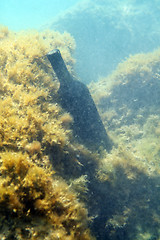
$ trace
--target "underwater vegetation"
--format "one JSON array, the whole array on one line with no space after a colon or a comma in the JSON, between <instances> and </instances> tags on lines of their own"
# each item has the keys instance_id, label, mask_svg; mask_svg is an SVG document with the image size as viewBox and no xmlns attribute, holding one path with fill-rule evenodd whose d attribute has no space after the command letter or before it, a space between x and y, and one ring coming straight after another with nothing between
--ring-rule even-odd
<instances>
[{"instance_id":1,"label":"underwater vegetation","mask_svg":"<svg viewBox=\"0 0 160 240\"><path fill-rule=\"evenodd\" d=\"M1 173L0 184L0 211L1 219L0 224L1 228L0 237L4 239L23 239L91 239L89 236L89 230L86 229L87 219L87 210L78 202L74 193L70 191L68 186L64 181L51 178L52 171L48 171L31 162L27 154L9 152L1 155L1 165L0 169Z\"/></svg>"},{"instance_id":2,"label":"underwater vegetation","mask_svg":"<svg viewBox=\"0 0 160 240\"><path fill-rule=\"evenodd\" d=\"M113 149L111 153L105 155L99 161L99 171L97 168L97 176L103 184L103 190L105 193L105 210L101 216L103 216L103 223L98 220L99 228L107 230L105 231L99 230L98 239L143 239L147 240L156 239L160 239L160 214L159 210L160 198L160 179L159 175L160 171L159 129L160 117L160 112L159 108L160 104L159 96L160 92L160 71L159 67L160 59L160 50L158 49L153 52L144 54L138 54L131 56L123 62L118 65L116 70L109 76L99 80L99 82L90 84L90 90L100 112L104 125L109 131L114 140L117 142L118 148ZM109 210L107 206L111 206Z\"/></svg>"},{"instance_id":3,"label":"underwater vegetation","mask_svg":"<svg viewBox=\"0 0 160 240\"><path fill-rule=\"evenodd\" d=\"M159 49L151 53L132 56L118 66L116 70L109 76L100 80L96 83L92 83L89 87L107 131L116 143L112 150L108 153L102 148L94 152L79 144L74 137L71 128L74 118L61 107L58 93L59 83L45 55L52 49L59 48L69 71L73 76L75 59L71 58L75 48L74 39L67 33L62 34L58 32L48 31L40 32L32 31L13 33L5 27L1 26L0 31L0 238L5 240L32 239L42 239L88 240L92 239L103 240L109 239L116 240L160 240L160 179L159 175L160 171L159 163L160 153L159 137L160 137L159 87L160 73L159 67L160 59L160 53Z\"/></svg>"},{"instance_id":4,"label":"underwater vegetation","mask_svg":"<svg viewBox=\"0 0 160 240\"><path fill-rule=\"evenodd\" d=\"M72 132L69 127L73 120L71 116L62 109L58 103L58 82L48 62L45 58L45 54L52 49L58 47L62 52L69 70L72 72L74 60L71 55L75 47L74 39L67 33L61 34L57 32L48 31L40 33L34 31L15 33L10 31L5 27L1 26L0 31L0 239L64 239L68 240L75 239L95 239L91 236L88 226L89 220L87 210L82 202L79 201L77 195L62 177L60 173L58 175L58 168L63 173L63 159L65 155L69 155L69 163L74 173L74 166L79 165L76 161L74 151L75 147L71 144L72 140Z\"/></svg>"},{"instance_id":5,"label":"underwater vegetation","mask_svg":"<svg viewBox=\"0 0 160 240\"><path fill-rule=\"evenodd\" d=\"M160 101L159 97L160 89L160 82L159 84L160 74L159 66L160 58L160 50L158 49L153 52L145 54L137 54L132 56L122 63L120 63L112 75L100 80L98 84L99 88L96 91L96 95L94 95L96 84L92 84L91 89L95 101L101 113L102 118L106 125L111 131L112 135L116 134L116 138L119 143L123 142L128 149L136 154L137 156L142 153L141 158L145 155L151 154L150 159L154 160L154 164L159 161L159 156L156 157L156 152L159 153L159 117L160 113L159 109ZM158 167L158 163L156 167Z\"/></svg>"}]
</instances>

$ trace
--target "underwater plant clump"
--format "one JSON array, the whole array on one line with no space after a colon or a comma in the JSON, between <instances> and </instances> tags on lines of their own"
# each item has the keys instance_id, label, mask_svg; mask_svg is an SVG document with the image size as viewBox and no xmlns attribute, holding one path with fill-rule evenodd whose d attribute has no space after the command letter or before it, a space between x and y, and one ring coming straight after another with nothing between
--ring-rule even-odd
<instances>
[{"instance_id":1,"label":"underwater plant clump","mask_svg":"<svg viewBox=\"0 0 160 240\"><path fill-rule=\"evenodd\" d=\"M87 225L87 213L83 205L78 202L74 193L69 190L69 188L65 182L59 179L53 179L51 176L54 172L42 168L31 162L27 154L11 152L5 152L1 154L0 179L0 213L2 216L0 223L2 227L0 231L1 238L6 239L11 235L16 239L18 239L18 231L21 237L30 236L29 239L91 239ZM8 227L10 231L3 233L5 227ZM34 224L38 225L33 232L33 228ZM10 221L7 226L7 218L10 217ZM14 222L11 228L10 222ZM47 226L45 230L43 224ZM17 223L19 219L20 223Z\"/></svg>"},{"instance_id":2,"label":"underwater plant clump","mask_svg":"<svg viewBox=\"0 0 160 240\"><path fill-rule=\"evenodd\" d=\"M119 64L116 70L111 75L106 78L101 79L98 83L92 84L90 86L91 91L96 102L104 123L106 127L110 130L111 135L114 136L119 144L125 144L126 148L135 155L135 158L145 158L146 166L148 163L152 169L155 166L158 172L159 146L158 142L159 140L158 125L160 113L159 109L160 99L159 101L160 83L160 73L159 69L160 57L160 50L158 49L153 52L145 54L136 54L135 56L131 56L125 61Z\"/></svg>"},{"instance_id":3,"label":"underwater plant clump","mask_svg":"<svg viewBox=\"0 0 160 240\"><path fill-rule=\"evenodd\" d=\"M105 126L109 131L118 146L112 149L110 153L104 153L99 161L99 168L97 168L97 178L102 182L104 198L102 204L105 202L105 206L101 212L101 219L103 218L104 222L96 222L98 225L97 230L102 239L127 239L131 240L156 239L160 239L160 220L159 216L160 188L160 180L159 176L160 170L159 160L160 156L159 140L160 132L160 113L159 108L160 102L159 98L160 88L160 72L159 68L160 60L160 50L158 49L153 52L145 54L138 54L131 56L125 61L119 64L116 70L109 76L100 80L99 82L90 84L90 89L103 120Z\"/></svg>"},{"instance_id":4,"label":"underwater plant clump","mask_svg":"<svg viewBox=\"0 0 160 240\"><path fill-rule=\"evenodd\" d=\"M75 45L74 41L68 33L61 34L57 32L46 31L41 33L33 32L13 33L3 26L0 31L0 238L7 240L32 239L36 240L41 239L50 240L54 239L79 240L87 240L94 239L89 231L88 225L98 240L115 239L141 240L146 239L160 239L160 217L159 201L160 203L159 153L160 117L158 108L159 100L158 96L159 86L159 51L147 55L143 54L132 57L120 65L110 78L104 79L97 83L91 85L91 89L105 125L109 130L109 134L115 137L117 145L108 153L101 149L97 152L92 152L76 142L72 134L70 126L74 120L71 115L63 110L59 103L58 89L59 85L56 77L46 57L46 53L54 48L59 48L70 72L73 73L73 60L72 55ZM89 222L88 213L92 220Z\"/></svg>"},{"instance_id":5,"label":"underwater plant clump","mask_svg":"<svg viewBox=\"0 0 160 240\"><path fill-rule=\"evenodd\" d=\"M70 65L71 66L73 61L71 57L71 52L74 47L74 43L70 36L65 33L63 37L57 33L48 33L50 32L40 34L36 32L26 33L22 33L16 34L12 33L11 36L2 38L0 42L0 46L1 90L0 94L1 98L0 118L0 129L1 147L7 147L20 149L25 148L25 146L33 141L41 141L43 149L47 145L63 145L67 144L68 138L67 129L63 129L62 122L58 118L62 111L61 107L52 99L57 97L56 92L58 88L57 82L53 80L54 76L48 63L44 56L50 50L57 47L57 38L61 49ZM50 36L47 38L47 34Z\"/></svg>"},{"instance_id":6,"label":"underwater plant clump","mask_svg":"<svg viewBox=\"0 0 160 240\"><path fill-rule=\"evenodd\" d=\"M8 30L8 34L2 34L2 37L0 41L0 99L0 147L1 151L8 150L23 151L27 152L33 161L41 161L43 154L57 161L52 161L53 165L62 171L62 159L67 152L70 151L74 152L73 148L70 142L73 138L70 126L73 121L72 117L62 109L60 105L57 91L59 87L59 84L50 64L46 56L47 52L55 48L59 48L61 51L66 64L71 73L73 70L73 66L74 60L71 55L75 47L75 43L72 37L67 33L61 34L57 32L49 31L41 32L31 31L15 33ZM75 154L71 154L69 161L75 163ZM4 33L4 27L2 27L0 32ZM39 147L38 151L35 148ZM36 156L38 152L38 158Z\"/></svg>"},{"instance_id":7,"label":"underwater plant clump","mask_svg":"<svg viewBox=\"0 0 160 240\"><path fill-rule=\"evenodd\" d=\"M83 205L78 201L77 194L73 193L62 178L64 176L58 178L58 171L55 178L53 169L60 169L63 164L66 155L69 155L70 167L68 163L68 171L78 165L75 159L74 147L71 143L73 137L70 129L70 125L73 120L71 116L62 109L58 103L58 82L46 57L45 56L47 52L55 48L60 48L69 71L73 72L73 66L74 60L71 55L75 47L74 39L67 33L61 34L57 32L46 31L41 33L35 31L15 33L2 26L0 29L0 238L3 239L66 239L70 240L93 239L88 228L88 222L87 211Z\"/></svg>"}]
</instances>

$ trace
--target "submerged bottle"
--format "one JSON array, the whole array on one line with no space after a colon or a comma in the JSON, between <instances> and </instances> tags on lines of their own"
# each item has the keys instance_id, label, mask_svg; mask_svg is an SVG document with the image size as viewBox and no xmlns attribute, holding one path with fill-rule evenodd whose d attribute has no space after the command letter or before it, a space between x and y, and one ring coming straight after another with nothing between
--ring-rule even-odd
<instances>
[{"instance_id":1,"label":"submerged bottle","mask_svg":"<svg viewBox=\"0 0 160 240\"><path fill-rule=\"evenodd\" d=\"M106 131L103 124L91 95L86 85L79 81L73 78L67 69L60 52L58 49L48 52L47 56L60 82L60 87L58 92L60 97L60 101L61 105L65 110L71 114L74 120L72 127L74 134L75 138L81 143L85 145L90 149L96 148L97 151L102 145L107 151L111 150L113 144Z\"/></svg>"}]
</instances>

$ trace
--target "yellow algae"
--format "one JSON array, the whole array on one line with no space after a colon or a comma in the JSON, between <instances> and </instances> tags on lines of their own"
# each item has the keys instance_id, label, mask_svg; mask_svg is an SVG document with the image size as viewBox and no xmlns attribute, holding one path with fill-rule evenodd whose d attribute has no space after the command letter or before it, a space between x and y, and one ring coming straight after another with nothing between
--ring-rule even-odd
<instances>
[{"instance_id":1,"label":"yellow algae","mask_svg":"<svg viewBox=\"0 0 160 240\"><path fill-rule=\"evenodd\" d=\"M18 239L69 239L86 240L93 239L88 228L88 222L87 211L83 204L78 201L77 196L71 189L64 180L53 176L55 172L53 168L60 169L63 164L65 154L70 154L70 163L74 164L67 167L73 168L77 165L75 159L74 147L69 143L72 136L72 132L69 127L72 121L72 117L62 109L58 103L58 96L57 91L59 87L54 73L45 55L49 51L55 48L59 48L70 71L72 72L74 60L71 55L75 47L74 39L67 33L61 34L57 32L47 31L40 33L36 31L30 31L16 33L8 31L6 27L0 27L0 94L0 220L0 239L7 239L11 238ZM51 158L52 166L49 160Z\"/></svg>"},{"instance_id":2,"label":"yellow algae","mask_svg":"<svg viewBox=\"0 0 160 240\"><path fill-rule=\"evenodd\" d=\"M28 145L25 146L25 150L29 153L32 154L36 153L40 153L41 151L41 143L38 141L33 141L33 142L28 144Z\"/></svg>"},{"instance_id":3,"label":"yellow algae","mask_svg":"<svg viewBox=\"0 0 160 240\"><path fill-rule=\"evenodd\" d=\"M24 146L24 139L29 142L36 139L48 144L47 141L51 144L58 143L58 144L67 142L67 137L64 132L61 122L57 119L53 121L52 119L55 115L60 115L61 111L60 106L52 102L52 96L56 95L57 85L55 81L53 81L53 75L52 70L44 56L46 53L54 47L54 39L60 38L58 39L60 46L66 53L66 59L71 58L70 52L73 39L70 43L71 36L64 34L65 42L68 42L69 46L65 45L63 38L59 33L50 33L48 39L46 34L44 41L44 33L32 32L28 33L13 34L11 37L2 39L0 43L0 48L3 52L3 59L1 59L1 66L6 66L1 72L2 76L1 87L2 94L0 111L1 121L3 118L5 122L1 122L1 127L3 124L3 135L4 143L10 145L14 141L15 146L17 143L17 148ZM51 113L51 106L56 109ZM53 134L55 139L51 141ZM55 47L57 47L57 43L55 43ZM12 118L8 118L10 114ZM10 130L4 128L8 128L9 125ZM40 136L41 134L41 138L37 139ZM66 40L68 36L68 41Z\"/></svg>"},{"instance_id":4,"label":"yellow algae","mask_svg":"<svg viewBox=\"0 0 160 240\"><path fill-rule=\"evenodd\" d=\"M0 26L0 39L3 39L9 35L9 32L8 27L1 25Z\"/></svg>"},{"instance_id":5,"label":"yellow algae","mask_svg":"<svg viewBox=\"0 0 160 240\"><path fill-rule=\"evenodd\" d=\"M45 55L49 51L55 48L59 48L70 72L73 74L74 59L71 57L75 47L74 39L67 33L61 34L57 32L47 31L40 33L34 31L17 33L9 32L5 34L2 30L0 41L0 130L0 239L47 239L86 240L93 239L88 228L89 220L86 205L90 212L92 229L105 239L124 239L124 235L128 240L139 239L147 239L160 236L159 231L160 214L159 205L159 175L160 171L159 164L159 128L159 113L155 101L148 101L148 86L154 86L160 79L158 71L159 55L159 50L149 54L139 54L131 57L119 65L117 69L111 76L91 85L91 91L96 102L106 128L117 144L109 154L102 149L98 153L92 152L75 142L70 127L74 120L70 114L65 112L59 104L58 87L57 79ZM146 95L143 99L143 91Z\"/></svg>"},{"instance_id":6,"label":"yellow algae","mask_svg":"<svg viewBox=\"0 0 160 240\"><path fill-rule=\"evenodd\" d=\"M87 213L83 205L78 202L74 193L70 191L66 183L61 180L57 180L52 178L53 171L46 170L31 162L27 154L11 152L5 152L1 154L1 163L0 170L1 174L0 181L0 185L1 189L0 194L0 209L3 205L3 211L9 214L11 219L16 219L17 217L21 220L21 224L26 221L31 224L32 218L34 222L36 218L44 219L50 227L49 234L46 226L46 232L40 234L42 236L53 234L50 236L56 235L57 231L61 234L61 239L65 239L65 237L69 237L71 239L91 239L89 232L86 227L87 219ZM40 227L35 234L37 234L41 232ZM87 230L89 234L85 234ZM55 239L51 237L47 239Z\"/></svg>"}]
</instances>

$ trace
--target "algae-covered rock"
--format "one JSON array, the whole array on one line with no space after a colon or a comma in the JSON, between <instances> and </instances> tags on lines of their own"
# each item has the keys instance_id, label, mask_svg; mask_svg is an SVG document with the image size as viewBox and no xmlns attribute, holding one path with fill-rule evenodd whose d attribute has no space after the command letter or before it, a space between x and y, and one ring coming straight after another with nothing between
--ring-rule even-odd
<instances>
[{"instance_id":1,"label":"algae-covered rock","mask_svg":"<svg viewBox=\"0 0 160 240\"><path fill-rule=\"evenodd\" d=\"M0 236L4 239L8 239L12 236L16 239L91 239L89 236L89 230L86 229L87 223L87 213L85 208L78 202L74 193L69 190L69 188L65 182L61 180L57 180L51 177L52 172L51 169L46 170L38 166L30 160L27 154L10 152L1 153L1 165L0 169L1 173L0 184L0 211L1 219L0 223L1 227ZM46 224L46 228L42 225Z\"/></svg>"},{"instance_id":2,"label":"algae-covered rock","mask_svg":"<svg viewBox=\"0 0 160 240\"><path fill-rule=\"evenodd\" d=\"M111 130L112 134L116 134L120 141L123 140L128 147L130 146L133 151L134 145L135 147L134 151L137 151L138 146L144 147L143 141L150 138L150 144L158 141L159 115L159 109L160 101L159 97L160 89L160 77L159 72L160 52L159 48L153 52L145 54L139 54L132 56L125 61L119 64L115 72L106 78L101 79L98 84L92 84L91 89L95 101L101 113L102 118L106 126ZM148 147L150 148L148 143Z\"/></svg>"},{"instance_id":3,"label":"algae-covered rock","mask_svg":"<svg viewBox=\"0 0 160 240\"><path fill-rule=\"evenodd\" d=\"M0 239L64 239L68 240L75 239L93 239L88 229L88 220L87 211L83 204L79 202L77 196L62 178L59 172L63 173L63 167L65 155L70 155L70 160L68 160L68 170L72 167L73 173L78 164L75 158L74 148L71 143L72 139L72 133L68 125L72 122L72 117L62 109L58 102L58 82L45 56L46 53L54 48L59 48L63 54L64 59L69 69L72 73L74 60L72 59L71 54L74 49L75 45L74 41L70 35L66 33L62 34L48 31L40 33L36 32L23 32L17 33L11 32L5 27L1 27L0 32Z\"/></svg>"},{"instance_id":4,"label":"algae-covered rock","mask_svg":"<svg viewBox=\"0 0 160 240\"><path fill-rule=\"evenodd\" d=\"M159 137L160 131L159 118L159 66L160 58L159 50L151 53L132 56L124 62L119 64L116 71L110 76L101 80L97 83L90 85L90 89L103 120L104 125L117 144L109 154L102 149L97 152L87 150L84 146L78 144L73 137L70 125L74 119L70 114L65 112L60 105L58 93L59 84L53 71L45 56L47 52L54 48L60 49L68 69L73 74L73 62L72 55L75 45L74 41L69 34L46 31L41 33L35 32L12 33L2 26L0 36L0 144L0 239L67 239L84 240L95 239L91 236L88 225L98 240L115 239L141 240L146 239L159 239L160 217L159 203L160 199Z\"/></svg>"},{"instance_id":5,"label":"algae-covered rock","mask_svg":"<svg viewBox=\"0 0 160 240\"><path fill-rule=\"evenodd\" d=\"M111 153L104 155L99 162L99 171L97 168L97 177L103 184L100 195L105 192L102 204L104 204L101 210L101 220L97 217L98 221L94 220L97 227L98 239L127 239L131 240L156 239L160 238L159 228L160 224L159 211L160 191L159 187L160 181L159 173L160 173L159 161L160 157L159 144L159 130L160 112L159 108L160 102L159 98L160 88L159 68L160 58L160 51L158 49L153 52L145 54L138 54L130 57L118 65L117 69L109 76L100 80L96 83L90 84L90 90L100 112L103 122L110 133L117 143L118 149L113 149Z\"/></svg>"}]
</instances>

